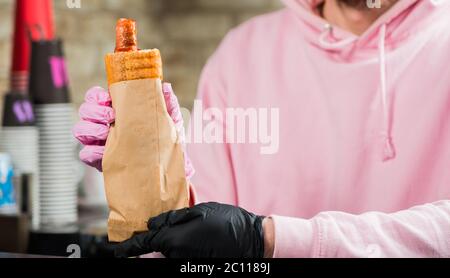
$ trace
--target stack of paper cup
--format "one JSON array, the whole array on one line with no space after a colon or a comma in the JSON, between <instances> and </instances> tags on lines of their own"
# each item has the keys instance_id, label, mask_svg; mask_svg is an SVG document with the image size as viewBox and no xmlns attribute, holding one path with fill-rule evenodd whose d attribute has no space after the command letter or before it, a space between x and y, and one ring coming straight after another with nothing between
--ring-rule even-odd
<instances>
[{"instance_id":1,"label":"stack of paper cup","mask_svg":"<svg viewBox=\"0 0 450 278\"><path fill-rule=\"evenodd\" d=\"M39 129L39 155L40 199L41 221L44 224L65 224L72 223L77 221L77 174L76 143L71 133L71 128L73 125L74 109L71 104L66 103L62 104L48 104L35 106L36 118L36 123Z\"/></svg>"}]
</instances>

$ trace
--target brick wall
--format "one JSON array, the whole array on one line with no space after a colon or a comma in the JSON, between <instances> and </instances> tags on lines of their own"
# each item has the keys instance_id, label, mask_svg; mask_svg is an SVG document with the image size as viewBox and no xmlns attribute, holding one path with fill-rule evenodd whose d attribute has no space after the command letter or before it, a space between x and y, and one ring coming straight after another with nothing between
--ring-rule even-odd
<instances>
[{"instance_id":1,"label":"brick wall","mask_svg":"<svg viewBox=\"0 0 450 278\"><path fill-rule=\"evenodd\" d=\"M73 99L77 105L81 103L85 90L94 85L106 86L103 59L104 54L114 49L114 28L116 20L120 17L132 17L138 21L139 31L139 39L141 48L149 48L156 47L161 49L164 61L165 79L173 83L182 106L189 108L195 96L198 79L202 68L207 59L212 53L227 31L250 17L270 11L278 9L281 5L279 0L81 0L81 9L68 9L65 0L54 0L58 35L64 39ZM8 81L11 47L10 42L12 23L13 0L0 0L0 94L6 92Z\"/></svg>"}]
</instances>

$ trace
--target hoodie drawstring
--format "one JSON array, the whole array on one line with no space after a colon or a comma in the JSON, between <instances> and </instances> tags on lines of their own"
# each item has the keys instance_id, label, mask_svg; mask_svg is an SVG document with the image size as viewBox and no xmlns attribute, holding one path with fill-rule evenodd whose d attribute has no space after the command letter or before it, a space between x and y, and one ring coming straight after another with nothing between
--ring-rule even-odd
<instances>
[{"instance_id":1,"label":"hoodie drawstring","mask_svg":"<svg viewBox=\"0 0 450 278\"><path fill-rule=\"evenodd\" d=\"M380 34L378 47L379 57L379 68L380 86L380 90L383 114L383 123L382 132L383 140L382 161L388 161L395 158L396 152L392 137L390 119L391 121L391 114L388 94L387 81L386 74L387 76L386 65L386 52L385 48L386 40L386 31L387 27L384 23L380 29ZM351 37L342 41L330 42L327 38L332 32L332 25L326 23L324 30L319 38L319 45L326 50L339 50L350 44L354 43L359 38L355 37Z\"/></svg>"},{"instance_id":2,"label":"hoodie drawstring","mask_svg":"<svg viewBox=\"0 0 450 278\"><path fill-rule=\"evenodd\" d=\"M390 118L391 116L386 77L386 53L385 49L386 33L386 24L382 24L380 31L380 35L378 48L379 50L379 65L380 85L380 89L381 97L383 112L383 129L382 133L384 144L383 154L382 155L383 161L387 161L395 158L396 154L395 149L392 138L391 131Z\"/></svg>"}]
</instances>

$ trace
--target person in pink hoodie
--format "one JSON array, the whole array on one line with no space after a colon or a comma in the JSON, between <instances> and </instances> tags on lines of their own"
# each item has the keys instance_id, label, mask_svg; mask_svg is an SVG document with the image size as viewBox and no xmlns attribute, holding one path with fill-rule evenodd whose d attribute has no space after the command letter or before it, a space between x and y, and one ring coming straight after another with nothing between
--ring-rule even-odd
<instances>
[{"instance_id":1,"label":"person in pink hoodie","mask_svg":"<svg viewBox=\"0 0 450 278\"><path fill-rule=\"evenodd\" d=\"M381 0L381 8L376 0L284 0L286 9L257 17L232 30L206 65L200 80L198 99L202 101L202 111L209 109L225 113L228 108L276 108L279 114L278 147L269 154L262 154L260 145L253 143L217 143L191 142L186 149L197 172L191 179L197 205L185 210L168 212L149 221L149 231L119 245L117 254L124 256L160 252L169 257L303 257L307 258L356 257L450 257L450 0ZM80 155L83 161L100 168L103 149L98 142L105 141L109 130L105 124L115 120L106 92L97 88L88 93L90 100L79 110L83 121L74 130L75 135L87 146ZM179 109L170 87L165 85L169 113L179 122ZM219 117L216 121L221 125L228 124ZM193 169L187 166L190 177Z\"/></svg>"}]
</instances>

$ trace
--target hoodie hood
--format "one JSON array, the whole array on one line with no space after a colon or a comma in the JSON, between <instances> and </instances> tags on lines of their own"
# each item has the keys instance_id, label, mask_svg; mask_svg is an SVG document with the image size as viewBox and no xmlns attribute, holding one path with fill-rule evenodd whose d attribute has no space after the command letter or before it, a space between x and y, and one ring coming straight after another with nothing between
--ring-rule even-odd
<instances>
[{"instance_id":1,"label":"hoodie hood","mask_svg":"<svg viewBox=\"0 0 450 278\"><path fill-rule=\"evenodd\" d=\"M305 38L318 47L332 54L334 59L346 62L378 56L379 72L379 86L378 91L383 111L383 126L380 132L383 138L384 145L381 156L384 162L395 158L396 154L395 139L392 133L392 122L393 118L390 100L394 93L389 83L386 66L389 52L412 34L419 32L418 27L423 25L423 20L432 20L433 10L447 0L400 0L373 23L362 35L358 36L331 24L317 14L317 6L325 0L283 0L286 6L294 12L305 26Z\"/></svg>"},{"instance_id":2,"label":"hoodie hood","mask_svg":"<svg viewBox=\"0 0 450 278\"><path fill-rule=\"evenodd\" d=\"M373 50L378 48L379 44L379 37L382 27L385 26L385 44L393 47L411 35L418 31L417 28L423 25L423 20L431 20L432 11L447 0L400 0L374 22L364 34L358 36L339 27L332 25L318 15L317 6L325 0L282 0L287 7L297 15L305 27L305 37L312 43L327 50L332 50L346 54L344 57L353 58L360 56L356 50ZM320 40L320 35L324 36L327 32L327 36Z\"/></svg>"}]
</instances>

